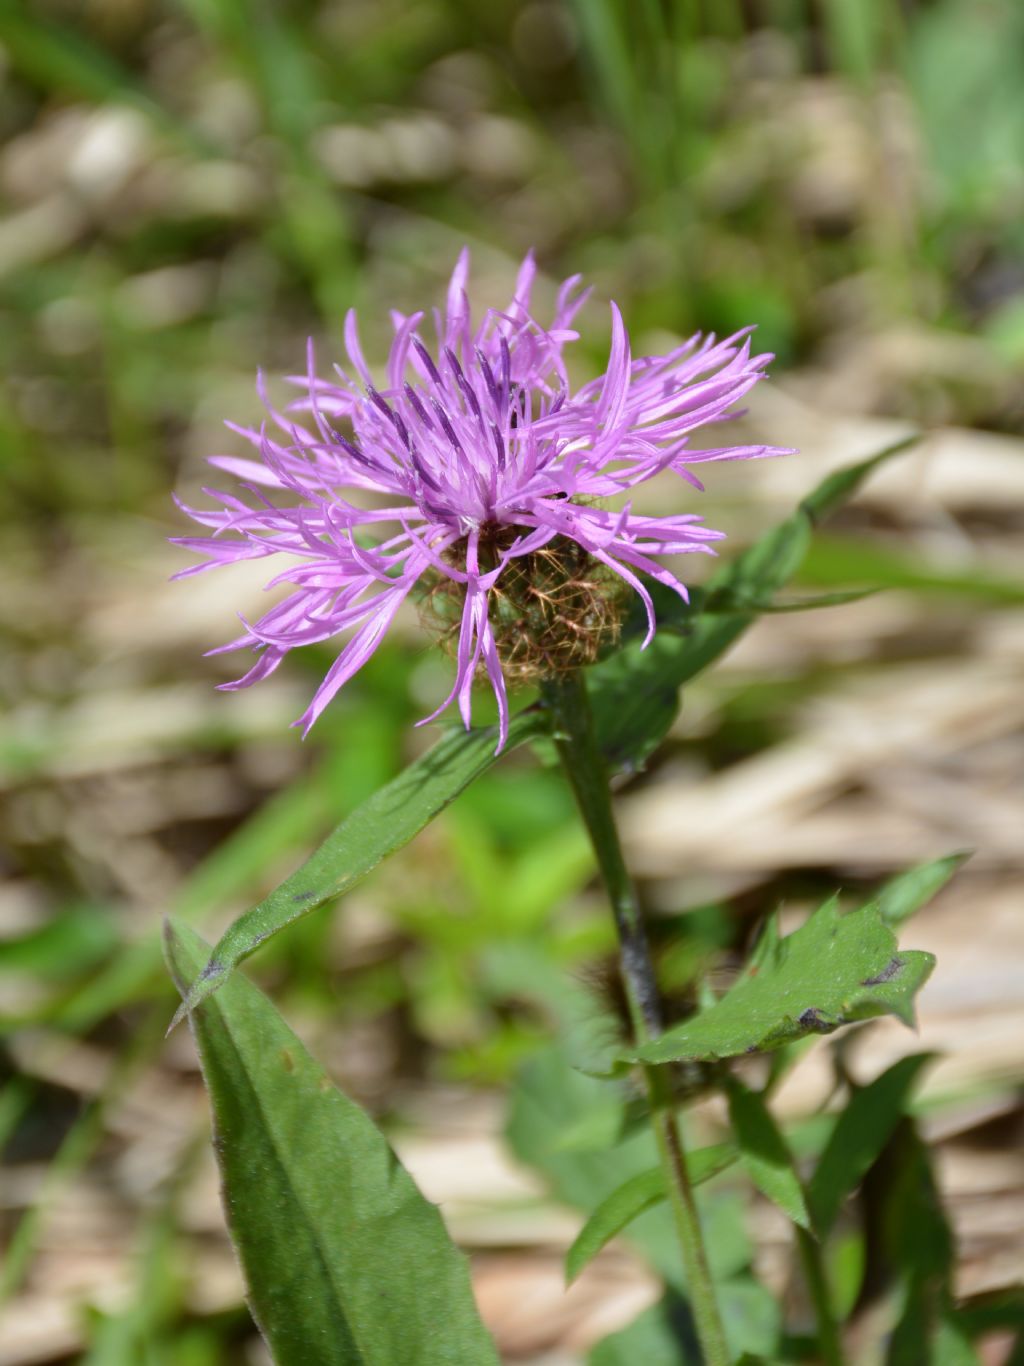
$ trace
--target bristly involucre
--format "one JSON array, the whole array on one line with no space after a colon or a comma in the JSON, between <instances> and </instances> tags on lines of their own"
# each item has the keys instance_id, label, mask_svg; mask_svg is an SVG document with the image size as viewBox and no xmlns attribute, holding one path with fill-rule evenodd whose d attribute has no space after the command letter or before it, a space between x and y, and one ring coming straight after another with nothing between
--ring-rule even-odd
<instances>
[{"instance_id":1,"label":"bristly involucre","mask_svg":"<svg viewBox=\"0 0 1024 1366\"><path fill-rule=\"evenodd\" d=\"M178 578L233 561L281 555L288 563L268 584L291 587L280 602L218 652L250 647L258 654L252 669L226 689L244 687L270 675L291 648L350 633L299 722L306 730L379 645L401 604L418 584L433 595L447 583L456 676L450 693L426 722L457 700L464 724L470 724L471 688L477 670L486 675L498 701L501 748L509 726L505 676L522 679L549 646L516 640L517 630L552 631L544 612L509 617L509 604L539 601L524 581L536 567L565 639L551 646L553 667L589 662L584 649L576 657L568 637L600 637L599 620L615 631L609 586L626 585L644 600L650 641L656 620L641 574L687 594L658 557L690 552L714 553L710 544L722 537L691 514L649 516L606 503L667 469L701 489L694 465L785 453L770 446L689 447L695 429L723 420L761 377L770 355L751 355L749 329L720 342L698 334L664 356L633 358L620 310L612 303L612 339L607 371L571 394L562 354L586 295L575 276L559 289L552 325L543 328L528 311L536 267L531 254L522 264L509 308L488 310L474 328L467 297L468 252L462 251L451 278L445 312L434 312L435 343L429 347L420 332L425 314L393 315L394 333L384 384L375 380L363 356L353 311L344 324L349 367L330 380L317 378L310 341L305 375L291 380L304 391L284 414L271 407L259 382L270 421L257 430L228 424L254 447L258 459L215 456L209 462L239 479L245 495L208 490L218 509L183 509L214 534L174 540L206 557ZM603 584L600 599L581 594L583 584Z\"/></svg>"}]
</instances>

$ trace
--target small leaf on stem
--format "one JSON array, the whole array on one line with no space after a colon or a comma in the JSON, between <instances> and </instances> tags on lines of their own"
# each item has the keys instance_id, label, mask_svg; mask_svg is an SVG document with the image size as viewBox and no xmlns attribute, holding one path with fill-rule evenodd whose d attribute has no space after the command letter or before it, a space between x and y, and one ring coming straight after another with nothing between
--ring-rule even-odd
<instances>
[{"instance_id":1,"label":"small leaf on stem","mask_svg":"<svg viewBox=\"0 0 1024 1366\"><path fill-rule=\"evenodd\" d=\"M792 1222L802 1228L810 1228L810 1221L803 1189L785 1140L761 1094L748 1088L736 1078L730 1077L726 1082L730 1119L740 1151L741 1160L753 1182L764 1195L781 1209Z\"/></svg>"},{"instance_id":2,"label":"small leaf on stem","mask_svg":"<svg viewBox=\"0 0 1024 1366\"><path fill-rule=\"evenodd\" d=\"M660 1166L636 1174L611 1193L587 1220L568 1252L566 1259L566 1281L570 1284L597 1254L634 1219L650 1207L666 1198L664 1176ZM733 1144L723 1143L695 1150L687 1154L687 1168L691 1185L696 1186L706 1181L735 1162L738 1155Z\"/></svg>"},{"instance_id":3,"label":"small leaf on stem","mask_svg":"<svg viewBox=\"0 0 1024 1366\"><path fill-rule=\"evenodd\" d=\"M626 1060L659 1063L683 1060L713 1060L773 1049L809 1034L829 1033L848 1023L890 1013L911 1025L914 1019L914 998L934 968L934 956L920 951L899 951L894 933L884 924L877 903L843 915L834 897L793 934L759 947L755 963L716 1004L671 1029L650 1044L619 1055Z\"/></svg>"},{"instance_id":4,"label":"small leaf on stem","mask_svg":"<svg viewBox=\"0 0 1024 1366\"><path fill-rule=\"evenodd\" d=\"M876 899L883 921L892 928L898 926L934 897L970 857L969 853L960 852L916 866L894 877L882 887Z\"/></svg>"},{"instance_id":5,"label":"small leaf on stem","mask_svg":"<svg viewBox=\"0 0 1024 1366\"><path fill-rule=\"evenodd\" d=\"M921 1053L901 1059L867 1085L855 1090L841 1113L817 1165L808 1193L814 1226L821 1238L828 1234L847 1195L859 1184L884 1148L905 1113L910 1096L924 1067L933 1060L933 1054Z\"/></svg>"}]
</instances>

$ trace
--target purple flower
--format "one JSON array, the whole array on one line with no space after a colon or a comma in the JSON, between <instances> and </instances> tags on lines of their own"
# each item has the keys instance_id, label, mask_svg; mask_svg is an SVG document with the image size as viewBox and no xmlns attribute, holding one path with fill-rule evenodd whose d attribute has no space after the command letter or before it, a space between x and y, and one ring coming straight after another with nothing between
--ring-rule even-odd
<instances>
[{"instance_id":1,"label":"purple flower","mask_svg":"<svg viewBox=\"0 0 1024 1366\"><path fill-rule=\"evenodd\" d=\"M252 647L258 655L252 669L226 689L245 687L271 674L291 648L351 633L298 723L307 731L345 682L370 658L413 588L443 585L454 595L455 677L451 693L426 722L456 701L468 727L474 676L486 673L499 705L501 748L507 735L508 709L503 663L510 631L494 629L505 585L543 559L549 577L571 551L573 574L593 573L605 584L626 584L641 596L647 612L649 642L655 630L654 610L641 573L685 595L687 591L658 557L711 550L722 533L706 529L693 514L651 516L604 504L668 468L701 489L692 468L707 461L744 459L784 453L767 445L690 449L690 433L732 415L735 405L761 377L770 355L751 356L749 329L723 341L697 335L664 356L633 359L620 312L613 302L611 349L606 373L571 394L561 351L578 336L571 323L587 296L574 276L560 288L551 327L544 329L528 312L535 269L532 253L523 263L508 310L489 309L474 329L466 292L469 256L464 249L451 276L445 313L434 312L436 346L430 350L420 335L424 314L392 315L394 330L385 384L378 388L361 352L354 311L346 319L345 338L350 368L329 381L316 377L310 342L305 376L292 378L304 393L284 414L269 406L261 377L259 386L272 426L255 430L227 424L252 444L259 459L214 456L210 463L238 478L247 497L206 489L221 505L213 510L182 508L213 535L174 539L207 557L177 578L234 561L281 555L288 565L267 585L289 584L289 593L236 639L210 653Z\"/></svg>"}]
</instances>

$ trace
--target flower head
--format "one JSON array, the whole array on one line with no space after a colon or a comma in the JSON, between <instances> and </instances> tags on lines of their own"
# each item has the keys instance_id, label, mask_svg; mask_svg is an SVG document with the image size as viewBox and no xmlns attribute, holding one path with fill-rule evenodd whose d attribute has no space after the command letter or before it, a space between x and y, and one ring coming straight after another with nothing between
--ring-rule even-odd
<instances>
[{"instance_id":1,"label":"flower head","mask_svg":"<svg viewBox=\"0 0 1024 1366\"><path fill-rule=\"evenodd\" d=\"M261 377L259 388L270 419L258 430L229 425L253 446L258 459L214 455L209 462L239 479L244 495L207 490L221 505L213 510L183 508L213 535L174 539L206 558L177 577L244 559L281 555L288 563L267 586L289 585L283 600L215 653L249 647L258 653L254 666L227 689L244 687L270 675L292 647L349 635L299 722L307 731L342 686L372 656L402 603L417 586L445 604L456 664L453 689L429 721L456 700L468 727L474 676L485 674L497 698L502 746L509 726L505 676L587 663L617 625L617 589L633 589L646 605L649 641L656 627L653 606L641 574L687 594L659 557L691 552L709 553L720 536L693 514L640 515L618 497L666 469L699 488L695 465L783 453L768 446L689 447L692 432L730 416L772 357L751 355L749 329L721 342L698 334L664 356L633 358L620 312L613 302L610 358L605 374L571 393L562 354L585 296L575 276L559 289L553 323L545 329L529 313L535 266L531 254L520 269L513 299L506 310L489 309L474 327L467 297L468 253L463 251L452 275L444 314L435 311L433 345L423 340L424 313L396 314L385 383L376 382L364 359L353 311L344 324L349 367L327 381L316 376L311 342L305 375L293 378L303 395L283 413L269 405Z\"/></svg>"}]
</instances>

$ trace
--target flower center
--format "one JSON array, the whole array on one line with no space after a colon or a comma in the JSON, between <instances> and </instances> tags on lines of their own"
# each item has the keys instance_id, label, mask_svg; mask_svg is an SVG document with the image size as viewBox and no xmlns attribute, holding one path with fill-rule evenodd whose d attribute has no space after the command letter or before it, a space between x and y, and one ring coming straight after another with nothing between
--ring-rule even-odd
<instances>
[{"instance_id":1,"label":"flower center","mask_svg":"<svg viewBox=\"0 0 1024 1366\"><path fill-rule=\"evenodd\" d=\"M559 535L538 551L510 559L488 596L488 615L503 671L508 681L533 682L594 663L619 637L627 595L621 579L574 541ZM453 657L457 648L466 587L435 570L425 581L420 606L421 622ZM490 522L479 529L479 568L484 574L498 565L501 555L522 533L517 527ZM466 539L453 544L444 556L455 566L465 566Z\"/></svg>"}]
</instances>

